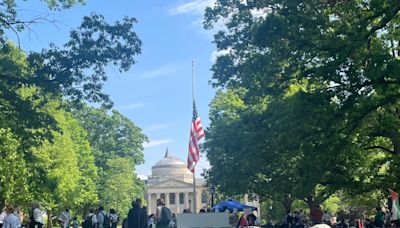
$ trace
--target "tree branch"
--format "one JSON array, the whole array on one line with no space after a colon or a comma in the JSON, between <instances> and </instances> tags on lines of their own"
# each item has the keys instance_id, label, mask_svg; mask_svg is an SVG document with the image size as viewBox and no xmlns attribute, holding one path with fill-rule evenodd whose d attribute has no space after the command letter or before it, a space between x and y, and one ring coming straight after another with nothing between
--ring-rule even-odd
<instances>
[{"instance_id":1,"label":"tree branch","mask_svg":"<svg viewBox=\"0 0 400 228\"><path fill-rule=\"evenodd\" d=\"M390 154L395 154L395 151L393 150L391 150L385 147L381 146L369 146L371 147L367 147L363 149L370 150L379 149Z\"/></svg>"}]
</instances>

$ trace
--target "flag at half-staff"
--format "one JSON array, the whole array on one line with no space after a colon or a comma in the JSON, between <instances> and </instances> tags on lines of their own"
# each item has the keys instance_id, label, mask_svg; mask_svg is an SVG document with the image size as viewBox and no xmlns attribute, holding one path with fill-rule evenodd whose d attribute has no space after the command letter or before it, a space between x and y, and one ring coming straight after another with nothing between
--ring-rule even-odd
<instances>
[{"instance_id":1,"label":"flag at half-staff","mask_svg":"<svg viewBox=\"0 0 400 228\"><path fill-rule=\"evenodd\" d=\"M193 101L193 112L191 128L190 130L189 147L187 162L187 167L193 174L197 163L200 159L200 154L199 143L204 136L205 135L201 122L200 118L198 115L195 103L195 101Z\"/></svg>"}]
</instances>

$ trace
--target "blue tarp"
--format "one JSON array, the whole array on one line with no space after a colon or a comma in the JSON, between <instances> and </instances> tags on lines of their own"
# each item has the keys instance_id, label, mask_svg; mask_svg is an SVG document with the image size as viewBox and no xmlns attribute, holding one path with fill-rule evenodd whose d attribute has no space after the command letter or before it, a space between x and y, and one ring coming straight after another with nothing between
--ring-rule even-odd
<instances>
[{"instance_id":1,"label":"blue tarp","mask_svg":"<svg viewBox=\"0 0 400 228\"><path fill-rule=\"evenodd\" d=\"M233 200L230 199L219 203L212 208L214 212L217 209L222 212L227 210L227 209L231 212L233 212L233 209L236 208L238 212L239 211L242 211L247 208L249 208L253 211L258 209L257 208L252 206L241 204L240 202Z\"/></svg>"}]
</instances>

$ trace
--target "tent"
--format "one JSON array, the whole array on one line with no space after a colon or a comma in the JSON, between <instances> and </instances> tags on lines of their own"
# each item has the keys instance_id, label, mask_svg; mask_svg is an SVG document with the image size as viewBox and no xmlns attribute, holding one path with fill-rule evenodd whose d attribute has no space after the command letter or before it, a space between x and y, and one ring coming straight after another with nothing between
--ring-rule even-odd
<instances>
[{"instance_id":1,"label":"tent","mask_svg":"<svg viewBox=\"0 0 400 228\"><path fill-rule=\"evenodd\" d=\"M227 210L225 209L228 209L231 213L236 207L237 211L242 211L247 208L249 208L253 211L258 209L257 208L252 206L241 204L240 202L230 199L219 203L212 208L213 212L214 211L217 209L222 212Z\"/></svg>"}]
</instances>

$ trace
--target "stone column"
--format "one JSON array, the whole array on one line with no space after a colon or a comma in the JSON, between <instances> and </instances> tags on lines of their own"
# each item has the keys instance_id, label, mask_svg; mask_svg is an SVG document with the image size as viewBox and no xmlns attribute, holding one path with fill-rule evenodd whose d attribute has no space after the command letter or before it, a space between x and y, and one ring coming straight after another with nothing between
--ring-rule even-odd
<instances>
[{"instance_id":1,"label":"stone column","mask_svg":"<svg viewBox=\"0 0 400 228\"><path fill-rule=\"evenodd\" d=\"M151 199L152 193L148 193L147 196L147 208L148 214L151 214L152 213L152 209L151 211L152 207L152 203Z\"/></svg>"},{"instance_id":2,"label":"stone column","mask_svg":"<svg viewBox=\"0 0 400 228\"><path fill-rule=\"evenodd\" d=\"M166 193L165 194L165 203L166 207L170 208L168 207L170 207L169 200L169 192L168 192Z\"/></svg>"},{"instance_id":3,"label":"stone column","mask_svg":"<svg viewBox=\"0 0 400 228\"><path fill-rule=\"evenodd\" d=\"M200 190L196 191L196 195L197 201L196 199L197 205L197 211L196 213L200 212L199 211L202 207L201 194L202 196L202 189L198 189Z\"/></svg>"},{"instance_id":4,"label":"stone column","mask_svg":"<svg viewBox=\"0 0 400 228\"><path fill-rule=\"evenodd\" d=\"M189 196L188 192L185 192L184 195L184 205L185 209L188 209L189 207L189 202L188 204L189 200L188 202L189 198Z\"/></svg>"},{"instance_id":5,"label":"stone column","mask_svg":"<svg viewBox=\"0 0 400 228\"><path fill-rule=\"evenodd\" d=\"M180 195L179 191L178 194L176 191L175 195L175 199L176 211L177 213L181 213L180 208L179 195L180 197L179 193Z\"/></svg>"}]
</instances>

